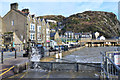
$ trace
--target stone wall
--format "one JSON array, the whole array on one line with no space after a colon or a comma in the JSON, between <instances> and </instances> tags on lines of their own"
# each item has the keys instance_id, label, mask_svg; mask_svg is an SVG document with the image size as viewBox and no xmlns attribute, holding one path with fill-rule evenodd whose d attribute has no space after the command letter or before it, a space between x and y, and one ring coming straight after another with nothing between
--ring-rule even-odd
<instances>
[{"instance_id":1,"label":"stone wall","mask_svg":"<svg viewBox=\"0 0 120 80\"><path fill-rule=\"evenodd\" d=\"M0 15L0 49L1 51L2 43L2 34L1 36L2 32L2 17Z\"/></svg>"}]
</instances>

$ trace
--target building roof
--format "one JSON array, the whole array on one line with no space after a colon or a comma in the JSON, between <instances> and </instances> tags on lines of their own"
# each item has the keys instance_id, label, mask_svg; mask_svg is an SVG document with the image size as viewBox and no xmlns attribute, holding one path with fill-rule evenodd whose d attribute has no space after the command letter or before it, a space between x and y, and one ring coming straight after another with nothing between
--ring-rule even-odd
<instances>
[{"instance_id":1,"label":"building roof","mask_svg":"<svg viewBox=\"0 0 120 80\"><path fill-rule=\"evenodd\" d=\"M30 13L28 12L24 12L19 10L15 10L15 9L13 10L25 16L26 16Z\"/></svg>"},{"instance_id":2,"label":"building roof","mask_svg":"<svg viewBox=\"0 0 120 80\"><path fill-rule=\"evenodd\" d=\"M74 33L74 35L81 35L81 33Z\"/></svg>"},{"instance_id":3,"label":"building roof","mask_svg":"<svg viewBox=\"0 0 120 80\"><path fill-rule=\"evenodd\" d=\"M64 33L74 33L71 31L67 31Z\"/></svg>"},{"instance_id":4,"label":"building roof","mask_svg":"<svg viewBox=\"0 0 120 80\"><path fill-rule=\"evenodd\" d=\"M55 31L54 33L50 33L50 37L54 37L56 33Z\"/></svg>"}]
</instances>

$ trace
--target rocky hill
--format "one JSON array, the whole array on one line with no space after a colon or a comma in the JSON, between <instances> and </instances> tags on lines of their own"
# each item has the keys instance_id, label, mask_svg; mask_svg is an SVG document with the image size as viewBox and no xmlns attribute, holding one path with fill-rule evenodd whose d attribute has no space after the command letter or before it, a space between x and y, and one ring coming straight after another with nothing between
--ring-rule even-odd
<instances>
[{"instance_id":1,"label":"rocky hill","mask_svg":"<svg viewBox=\"0 0 120 80\"><path fill-rule=\"evenodd\" d=\"M118 20L117 19L116 15L112 13L108 12L96 11L86 11L82 13L78 13L65 18L64 16L45 16L42 18L55 20L62 23L60 24L65 26L64 27L61 32L64 33L66 31L72 31L77 33L82 32L89 32L91 31L93 33L97 31L100 32L101 35L105 35L104 36L109 38L110 37L119 36L120 34L120 24Z\"/></svg>"},{"instance_id":2,"label":"rocky hill","mask_svg":"<svg viewBox=\"0 0 120 80\"><path fill-rule=\"evenodd\" d=\"M42 20L42 18L50 20L55 20L56 22L61 22L66 18L64 16L60 15L48 15L44 16L39 16ZM57 23L56 24L54 23L48 23L50 24L52 29L55 29L57 27Z\"/></svg>"}]
</instances>

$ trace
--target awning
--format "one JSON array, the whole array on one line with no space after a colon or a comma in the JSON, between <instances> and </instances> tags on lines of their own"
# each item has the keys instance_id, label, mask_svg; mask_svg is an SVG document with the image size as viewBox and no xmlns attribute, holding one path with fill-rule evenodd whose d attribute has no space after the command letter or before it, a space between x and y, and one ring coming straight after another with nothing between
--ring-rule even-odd
<instances>
[{"instance_id":1,"label":"awning","mask_svg":"<svg viewBox=\"0 0 120 80\"><path fill-rule=\"evenodd\" d=\"M48 42L50 42L50 40L45 41Z\"/></svg>"}]
</instances>

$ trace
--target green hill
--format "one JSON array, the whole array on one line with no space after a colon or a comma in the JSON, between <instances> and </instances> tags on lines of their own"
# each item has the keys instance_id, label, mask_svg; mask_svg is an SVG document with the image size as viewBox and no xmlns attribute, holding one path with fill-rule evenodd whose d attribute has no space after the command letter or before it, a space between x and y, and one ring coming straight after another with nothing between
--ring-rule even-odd
<instances>
[{"instance_id":1,"label":"green hill","mask_svg":"<svg viewBox=\"0 0 120 80\"><path fill-rule=\"evenodd\" d=\"M108 12L96 11L84 11L86 12L74 14L70 16L65 18L64 16L53 16L53 15L48 17L48 16L43 17L46 19L50 19L58 21L56 22L61 22L61 25L64 25L64 27L61 31L61 33L64 33L66 31L72 31L77 33L82 32L89 32L91 31L93 33L97 31L100 32L101 35L105 35L103 36L110 38L108 37L112 37L119 36L120 34L120 24L118 20L117 19L116 15L112 13ZM53 28L53 25L51 25L51 28Z\"/></svg>"}]
</instances>

